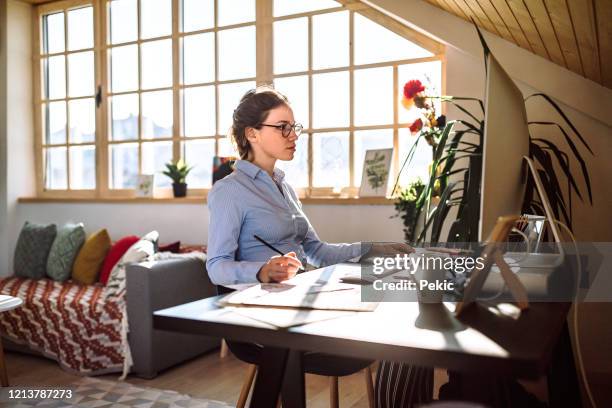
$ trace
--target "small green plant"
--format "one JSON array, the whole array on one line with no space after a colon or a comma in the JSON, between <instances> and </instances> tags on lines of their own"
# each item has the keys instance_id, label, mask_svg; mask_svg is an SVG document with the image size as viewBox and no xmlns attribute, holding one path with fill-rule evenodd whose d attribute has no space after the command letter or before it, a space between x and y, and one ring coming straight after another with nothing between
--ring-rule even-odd
<instances>
[{"instance_id":1,"label":"small green plant","mask_svg":"<svg viewBox=\"0 0 612 408\"><path fill-rule=\"evenodd\" d=\"M162 173L172 179L173 183L180 184L184 184L187 176L194 166L189 166L180 158L176 163L170 162L165 164L167 170L163 171Z\"/></svg>"},{"instance_id":2,"label":"small green plant","mask_svg":"<svg viewBox=\"0 0 612 408\"><path fill-rule=\"evenodd\" d=\"M405 242L415 242L416 238L416 228L418 220L417 218L420 214L416 204L418 199L425 187L425 185L420 178L409 184L408 188L401 190L397 196L397 200L394 204L397 214L393 217L399 217L402 219Z\"/></svg>"}]
</instances>

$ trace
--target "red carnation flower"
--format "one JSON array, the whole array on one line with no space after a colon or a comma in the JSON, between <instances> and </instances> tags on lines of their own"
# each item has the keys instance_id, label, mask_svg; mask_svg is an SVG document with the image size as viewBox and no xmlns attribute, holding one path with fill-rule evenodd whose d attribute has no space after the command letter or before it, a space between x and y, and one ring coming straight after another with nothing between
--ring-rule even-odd
<instances>
[{"instance_id":1,"label":"red carnation flower","mask_svg":"<svg viewBox=\"0 0 612 408\"><path fill-rule=\"evenodd\" d=\"M410 128L411 133L415 133L421 130L423 126L423 121L419 118L420 119L416 119L410 127L409 130Z\"/></svg>"},{"instance_id":2,"label":"red carnation flower","mask_svg":"<svg viewBox=\"0 0 612 408\"><path fill-rule=\"evenodd\" d=\"M412 99L414 96L420 92L424 92L425 88L419 80L410 80L405 84L404 89L404 97L408 99Z\"/></svg>"}]
</instances>

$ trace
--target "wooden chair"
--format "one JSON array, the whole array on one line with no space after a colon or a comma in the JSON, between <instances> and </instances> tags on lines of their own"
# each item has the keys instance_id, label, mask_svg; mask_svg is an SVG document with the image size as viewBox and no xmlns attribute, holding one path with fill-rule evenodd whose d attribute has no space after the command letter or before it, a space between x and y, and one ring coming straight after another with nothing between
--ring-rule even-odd
<instances>
[{"instance_id":1,"label":"wooden chair","mask_svg":"<svg viewBox=\"0 0 612 408\"><path fill-rule=\"evenodd\" d=\"M254 382L257 371L257 366L253 364L248 364L247 374L243 383L236 407L237 408L244 408L249 394ZM372 372L370 366L369 366L362 370L363 371L368 398L368 405L370 408L374 408L374 390L372 380ZM330 376L330 408L339 408L339 397L338 376Z\"/></svg>"}]
</instances>

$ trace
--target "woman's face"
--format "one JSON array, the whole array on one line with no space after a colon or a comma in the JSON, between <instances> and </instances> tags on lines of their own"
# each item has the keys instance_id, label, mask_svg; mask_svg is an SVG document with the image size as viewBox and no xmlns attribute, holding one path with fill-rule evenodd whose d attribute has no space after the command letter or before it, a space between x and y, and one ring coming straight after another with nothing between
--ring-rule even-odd
<instances>
[{"instance_id":1,"label":"woman's face","mask_svg":"<svg viewBox=\"0 0 612 408\"><path fill-rule=\"evenodd\" d=\"M261 126L261 128L255 131L256 137L250 142L256 154L263 154L271 158L278 160L289 161L293 159L296 149L296 142L298 137L293 130L287 137L284 137L280 128L265 126ZM281 105L269 111L268 117L264 120L264 124L273 126L287 124L294 125L295 121L292 109L286 105Z\"/></svg>"}]
</instances>

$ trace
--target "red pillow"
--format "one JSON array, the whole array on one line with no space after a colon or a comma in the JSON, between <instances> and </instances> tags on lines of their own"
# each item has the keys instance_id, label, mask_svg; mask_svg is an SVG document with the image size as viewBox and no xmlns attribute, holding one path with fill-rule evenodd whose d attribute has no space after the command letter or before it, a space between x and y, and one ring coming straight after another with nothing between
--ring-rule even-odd
<instances>
[{"instance_id":1,"label":"red pillow","mask_svg":"<svg viewBox=\"0 0 612 408\"><path fill-rule=\"evenodd\" d=\"M178 241L165 245L160 245L158 249L159 252L164 252L179 253L180 251L180 241Z\"/></svg>"},{"instance_id":2,"label":"red pillow","mask_svg":"<svg viewBox=\"0 0 612 408\"><path fill-rule=\"evenodd\" d=\"M122 238L113 244L106 256L102 267L100 271L99 280L102 284L106 285L109 279L112 270L129 248L138 241L139 241L139 237L133 235Z\"/></svg>"}]
</instances>

